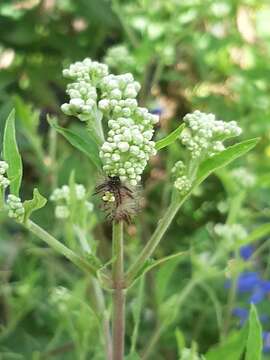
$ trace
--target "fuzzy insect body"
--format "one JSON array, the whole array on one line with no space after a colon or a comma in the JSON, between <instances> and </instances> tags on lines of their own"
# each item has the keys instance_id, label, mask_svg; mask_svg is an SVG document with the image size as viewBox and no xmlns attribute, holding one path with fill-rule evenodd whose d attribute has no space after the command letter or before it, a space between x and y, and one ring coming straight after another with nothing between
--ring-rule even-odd
<instances>
[{"instance_id":1,"label":"fuzzy insect body","mask_svg":"<svg viewBox=\"0 0 270 360\"><path fill-rule=\"evenodd\" d=\"M120 221L122 220L130 223L131 217L139 210L138 201L137 197L136 190L123 183L118 176L109 176L104 182L96 186L95 194L100 195L103 201L102 207L106 213L106 217L111 220Z\"/></svg>"}]
</instances>

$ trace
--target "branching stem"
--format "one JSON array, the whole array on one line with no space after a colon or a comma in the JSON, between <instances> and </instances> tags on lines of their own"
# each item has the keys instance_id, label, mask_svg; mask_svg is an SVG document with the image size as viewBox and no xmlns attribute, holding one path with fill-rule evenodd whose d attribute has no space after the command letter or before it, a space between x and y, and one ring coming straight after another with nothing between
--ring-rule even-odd
<instances>
[{"instance_id":1,"label":"branching stem","mask_svg":"<svg viewBox=\"0 0 270 360\"><path fill-rule=\"evenodd\" d=\"M176 199L172 201L166 212L159 222L152 236L128 271L127 270L126 279L127 285L130 285L134 280L141 269L145 263L145 261L149 259L155 250L171 223L181 206L186 199L188 195L187 195L181 199Z\"/></svg>"},{"instance_id":2,"label":"branching stem","mask_svg":"<svg viewBox=\"0 0 270 360\"><path fill-rule=\"evenodd\" d=\"M42 228L32 221L30 219L27 223L26 228L46 243L57 252L64 256L68 259L79 268L88 273L92 275L96 276L96 273L97 269L91 265L88 261L83 258L75 253L55 238Z\"/></svg>"}]
</instances>

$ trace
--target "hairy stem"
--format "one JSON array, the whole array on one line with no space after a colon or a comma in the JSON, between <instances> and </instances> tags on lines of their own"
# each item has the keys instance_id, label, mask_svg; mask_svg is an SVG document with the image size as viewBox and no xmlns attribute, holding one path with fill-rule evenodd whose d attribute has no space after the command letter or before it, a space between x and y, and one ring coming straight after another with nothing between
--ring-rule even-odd
<instances>
[{"instance_id":1,"label":"hairy stem","mask_svg":"<svg viewBox=\"0 0 270 360\"><path fill-rule=\"evenodd\" d=\"M123 240L123 222L121 221L119 222L113 222L113 252L112 256L114 260L112 267L113 291L113 313L112 317L113 347L113 360L124 360L124 347L125 325L125 300L124 277L124 263Z\"/></svg>"},{"instance_id":2,"label":"hairy stem","mask_svg":"<svg viewBox=\"0 0 270 360\"><path fill-rule=\"evenodd\" d=\"M81 269L92 275L96 276L96 273L97 269L91 265L88 261L83 258L75 253L55 238L42 228L35 223L33 221L29 220L26 225L26 228L46 243L57 252L64 256L68 259L74 264Z\"/></svg>"},{"instance_id":3,"label":"hairy stem","mask_svg":"<svg viewBox=\"0 0 270 360\"><path fill-rule=\"evenodd\" d=\"M152 255L165 233L170 225L176 214L185 200L187 199L187 195L180 200L173 200L166 212L159 222L152 236L145 246L142 251L133 264L127 272L126 279L128 285L130 285L137 275L141 269L147 259Z\"/></svg>"}]
</instances>

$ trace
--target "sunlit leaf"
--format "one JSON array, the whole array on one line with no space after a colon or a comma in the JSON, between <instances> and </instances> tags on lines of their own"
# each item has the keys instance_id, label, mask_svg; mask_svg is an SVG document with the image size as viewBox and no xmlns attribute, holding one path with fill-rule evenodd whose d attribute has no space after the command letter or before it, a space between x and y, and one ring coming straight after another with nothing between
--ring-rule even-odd
<instances>
[{"instance_id":1,"label":"sunlit leaf","mask_svg":"<svg viewBox=\"0 0 270 360\"><path fill-rule=\"evenodd\" d=\"M158 141L157 141L155 146L157 150L159 150L170 145L178 139L181 133L185 126L185 124L181 124L181 125L167 136L164 138Z\"/></svg>"},{"instance_id":2,"label":"sunlit leaf","mask_svg":"<svg viewBox=\"0 0 270 360\"><path fill-rule=\"evenodd\" d=\"M239 246L243 246L249 244L270 234L270 224L264 224L260 226L259 226L255 229L246 237L238 241L237 244Z\"/></svg>"},{"instance_id":3,"label":"sunlit leaf","mask_svg":"<svg viewBox=\"0 0 270 360\"><path fill-rule=\"evenodd\" d=\"M136 281L143 275L157 266L158 266L168 261L175 259L184 255L188 253L186 252L179 252L172 255L166 257L160 258L162 259L155 260L151 258L147 260L134 281L134 282Z\"/></svg>"},{"instance_id":4,"label":"sunlit leaf","mask_svg":"<svg viewBox=\"0 0 270 360\"><path fill-rule=\"evenodd\" d=\"M47 201L45 197L44 197L39 193L38 189L35 188L33 192L33 198L30 200L28 200L24 201L23 205L25 210L24 221L24 222L28 222L27 221L33 212L44 207Z\"/></svg>"},{"instance_id":5,"label":"sunlit leaf","mask_svg":"<svg viewBox=\"0 0 270 360\"><path fill-rule=\"evenodd\" d=\"M57 132L64 136L68 142L76 148L87 156L96 167L99 170L101 170L101 161L99 157L99 150L97 145L89 136L86 141L86 136L82 137L79 133L74 130L66 129L62 127L61 127L54 122L50 121L51 126L55 128Z\"/></svg>"},{"instance_id":6,"label":"sunlit leaf","mask_svg":"<svg viewBox=\"0 0 270 360\"><path fill-rule=\"evenodd\" d=\"M247 341L246 353L245 360L261 360L262 354L262 329L260 321L258 317L257 311L255 306L252 303L249 318L249 329Z\"/></svg>"},{"instance_id":7,"label":"sunlit leaf","mask_svg":"<svg viewBox=\"0 0 270 360\"><path fill-rule=\"evenodd\" d=\"M180 261L182 257L176 257L167 262L157 270L156 279L156 292L157 302L160 303L162 302L166 294L166 291L170 280L172 275Z\"/></svg>"},{"instance_id":8,"label":"sunlit leaf","mask_svg":"<svg viewBox=\"0 0 270 360\"><path fill-rule=\"evenodd\" d=\"M138 354L134 353L132 354L131 354L125 357L125 360L141 360L140 356Z\"/></svg>"},{"instance_id":9,"label":"sunlit leaf","mask_svg":"<svg viewBox=\"0 0 270 360\"><path fill-rule=\"evenodd\" d=\"M15 112L13 109L6 121L4 133L3 144L3 156L4 160L8 163L9 167L7 171L7 174L10 181L10 192L18 197L22 178L22 173L23 171L22 166L22 162L20 154L18 148L16 140L15 121Z\"/></svg>"},{"instance_id":10,"label":"sunlit leaf","mask_svg":"<svg viewBox=\"0 0 270 360\"><path fill-rule=\"evenodd\" d=\"M245 348L248 335L248 325L246 325L241 331L232 333L226 340L223 344L215 346L215 347L209 350L205 356L205 359L208 360L228 359L233 360L240 360L244 351Z\"/></svg>"},{"instance_id":11,"label":"sunlit leaf","mask_svg":"<svg viewBox=\"0 0 270 360\"><path fill-rule=\"evenodd\" d=\"M220 153L204 161L200 166L198 170L197 179L194 185L198 185L205 179L214 171L227 165L238 158L242 156L251 150L257 144L259 140L258 138L251 139L241 142L229 147Z\"/></svg>"}]
</instances>

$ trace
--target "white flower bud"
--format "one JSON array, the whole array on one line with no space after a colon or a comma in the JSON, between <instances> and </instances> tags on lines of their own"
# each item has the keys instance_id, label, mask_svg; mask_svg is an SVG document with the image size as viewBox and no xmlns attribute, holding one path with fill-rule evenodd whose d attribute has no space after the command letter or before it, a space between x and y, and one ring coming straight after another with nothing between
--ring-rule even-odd
<instances>
[{"instance_id":1,"label":"white flower bud","mask_svg":"<svg viewBox=\"0 0 270 360\"><path fill-rule=\"evenodd\" d=\"M114 193L112 193L108 191L107 190L102 198L104 202L115 202L115 198L113 194Z\"/></svg>"},{"instance_id":2,"label":"white flower bud","mask_svg":"<svg viewBox=\"0 0 270 360\"><path fill-rule=\"evenodd\" d=\"M238 127L236 122L234 121L227 123L221 120L217 120L213 114L206 114L196 110L193 114L187 114L184 118L187 128L181 133L180 137L181 141L188 149L191 153L192 158L198 158L202 157L212 156L219 152L224 150L225 148L223 144L223 141L228 138L239 135L241 133L241 129Z\"/></svg>"},{"instance_id":3,"label":"white flower bud","mask_svg":"<svg viewBox=\"0 0 270 360\"><path fill-rule=\"evenodd\" d=\"M88 201L86 201L85 204L86 208L88 212L93 212L94 208L94 207L93 203L92 203Z\"/></svg>"},{"instance_id":4,"label":"white flower bud","mask_svg":"<svg viewBox=\"0 0 270 360\"><path fill-rule=\"evenodd\" d=\"M185 195L191 188L192 185L190 181L187 177L188 176L183 175L183 176L177 178L174 184L175 188L179 191L181 195Z\"/></svg>"},{"instance_id":5,"label":"white flower bud","mask_svg":"<svg viewBox=\"0 0 270 360\"><path fill-rule=\"evenodd\" d=\"M59 219L67 219L69 217L70 213L67 206L59 205L57 205L55 209L55 217Z\"/></svg>"},{"instance_id":6,"label":"white flower bud","mask_svg":"<svg viewBox=\"0 0 270 360\"><path fill-rule=\"evenodd\" d=\"M119 150L122 152L127 152L129 149L129 144L126 142L120 142L118 145Z\"/></svg>"},{"instance_id":7,"label":"white flower bud","mask_svg":"<svg viewBox=\"0 0 270 360\"><path fill-rule=\"evenodd\" d=\"M23 221L24 217L25 210L22 203L20 198L12 194L9 194L7 200L7 204L9 211L8 210L8 215L10 218L14 218L16 221L21 222Z\"/></svg>"},{"instance_id":8,"label":"white flower bud","mask_svg":"<svg viewBox=\"0 0 270 360\"><path fill-rule=\"evenodd\" d=\"M0 161L0 174L3 174L1 175L5 174L9 167L7 162L3 161Z\"/></svg>"},{"instance_id":9,"label":"white flower bud","mask_svg":"<svg viewBox=\"0 0 270 360\"><path fill-rule=\"evenodd\" d=\"M112 160L112 161L116 162L120 160L121 158L119 154L113 154L111 158Z\"/></svg>"}]
</instances>

